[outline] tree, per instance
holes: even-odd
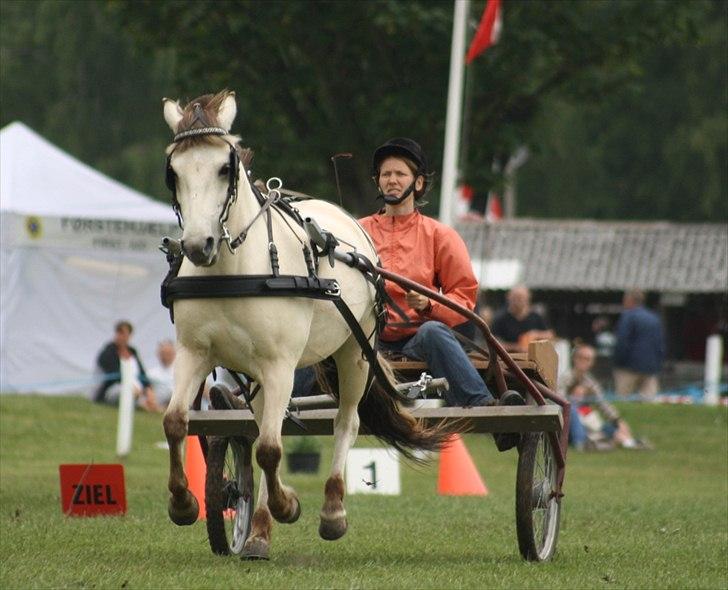
[[[692,2],[697,33],[690,43],[655,46],[636,60],[630,82],[606,96],[596,96],[589,100],[562,92],[551,95],[532,127],[536,152],[518,179],[522,198],[518,213],[532,216],[638,219],[668,219],[685,221],[728,220],[728,172],[726,168],[728,125],[726,114],[728,85],[727,8],[723,2]]]
[[[173,47],[179,58],[178,82],[187,96],[228,86],[239,90],[240,128],[246,141],[258,150],[256,169],[264,175],[282,175],[290,186],[332,199],[334,192],[329,157],[340,150],[354,152],[356,159],[342,166],[345,206],[355,212],[371,211],[373,194],[368,159],[376,145],[392,135],[416,136],[427,150],[435,170],[441,160],[452,15],[452,4],[426,1],[404,2],[382,0],[374,2],[214,2],[183,1],[173,3],[139,2],[116,5],[127,27],[152,47]],[[630,0],[582,2],[563,1],[504,2],[504,38],[471,66],[468,74],[474,77],[470,129],[464,130],[470,145],[465,169],[467,180],[479,187],[497,186],[502,179],[491,170],[493,160],[504,162],[520,144],[537,144],[542,138],[531,131],[543,105],[557,92],[579,103],[610,96],[640,75],[640,57],[650,48],[671,46],[691,38],[693,18],[706,7],[673,2],[638,3]]]
[[[433,170],[440,170],[452,24],[452,3],[432,0],[215,1],[80,2],[45,0],[31,3],[5,0],[2,5],[2,124],[19,118],[81,158],[141,190],[167,198],[163,185],[163,149],[171,137],[161,118],[160,98],[190,98],[227,87],[237,91],[239,114],[234,129],[256,152],[253,171],[260,177],[281,176],[288,187],[337,201],[330,156],[338,152],[353,152],[355,158],[339,162],[345,207],[355,213],[371,212],[375,205],[369,158],[375,147],[390,137],[404,134],[418,139],[427,151]],[[678,219],[681,200],[690,191],[689,172],[698,161],[710,190],[696,215],[715,216],[725,191],[725,176],[720,173],[725,156],[725,6],[717,2],[635,1],[505,0],[502,40],[468,67],[471,111],[463,135],[468,147],[463,177],[481,194],[503,185],[499,169],[519,145],[528,145],[534,155],[521,174],[521,213],[545,215],[631,216],[635,203],[659,202],[660,215]],[[673,114],[679,144],[665,141],[663,117],[642,101],[664,99],[658,86],[670,83],[688,107]],[[642,142],[628,146],[643,152],[624,154],[625,133],[634,127],[639,106],[650,116],[640,115]],[[630,170],[630,161],[651,170],[660,158],[670,162],[649,179]],[[438,189],[435,182],[429,213],[437,211]],[[710,36],[696,34],[709,24],[716,31]],[[479,15],[483,3],[473,2],[472,17]]]
[[[1,126],[20,120],[80,159],[146,192],[166,198],[163,179],[164,124],[160,117],[162,92],[173,89],[171,78],[174,67],[174,55],[171,51],[157,50],[148,54],[141,54],[108,12],[104,3],[61,0],[46,0],[35,2],[3,0],[0,24],[0,80]]]

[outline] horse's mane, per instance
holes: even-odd
[[[214,94],[205,94],[189,101],[183,108],[183,115],[177,129],[177,133],[199,128],[220,126],[217,115],[218,111],[226,97],[230,94],[226,89]],[[224,136],[212,135],[204,135],[187,137],[168,147],[168,153],[176,147],[175,151],[182,152],[196,145],[205,144],[219,144],[224,141],[235,146],[239,153],[240,158],[245,168],[249,167],[252,161],[254,153],[251,148],[244,148],[239,145],[241,137],[229,134]]]

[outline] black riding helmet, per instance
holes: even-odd
[[[378,187],[378,176],[381,164],[386,158],[393,156],[402,156],[414,162],[417,167],[414,177],[423,176],[424,180],[423,188],[414,196],[417,198],[421,197],[426,191],[428,180],[428,169],[426,156],[418,143],[411,139],[407,138],[392,138],[377,148],[373,154],[372,165],[372,175]]]

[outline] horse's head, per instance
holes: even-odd
[[[164,99],[164,117],[175,136],[174,143],[168,147],[167,174],[167,184],[173,194],[173,204],[183,226],[182,249],[187,258],[197,266],[209,266],[217,260],[225,222],[230,207],[236,198],[239,169],[239,159],[237,149],[238,138],[228,135],[237,111],[234,92],[224,91],[214,95],[205,95],[191,101],[183,108],[175,101]]]

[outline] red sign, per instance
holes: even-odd
[[[61,501],[64,514],[76,516],[90,516],[114,514],[125,514],[127,509],[125,490],[123,464],[67,464],[59,466],[61,489]]]

